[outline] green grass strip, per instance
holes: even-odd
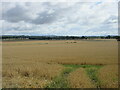
[[[96,88],[100,88],[100,82],[97,76],[98,72],[98,71],[100,67],[98,68],[87,68],[86,70],[87,74],[93,83],[94,85],[95,83]]]
[[[79,67],[84,68],[92,68],[90,67],[100,68],[102,66],[100,65],[81,65],[69,64],[64,64],[65,67],[69,67],[76,68],[81,68]]]
[[[75,70],[72,68],[66,68],[60,75],[53,79],[53,82],[46,86],[46,88],[69,88],[68,81],[67,83],[67,78],[68,74],[72,72],[73,71]]]

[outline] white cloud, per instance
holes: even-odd
[[[27,3],[3,3],[3,21],[4,19],[3,26],[3,34],[15,34],[19,35],[23,34],[30,35],[100,35],[117,34],[117,25],[118,19],[117,21],[118,13],[118,6],[117,2],[104,2],[100,1],[102,2],[86,2],[88,3],[82,2],[49,2]]]

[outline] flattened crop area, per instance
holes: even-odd
[[[118,61],[118,54],[118,50],[117,41],[115,40],[102,40],[96,41],[98,40],[93,40],[89,41],[89,40],[84,41],[76,40],[58,40],[50,41],[45,40],[47,41],[25,41],[7,42],[3,42],[3,57],[2,55],[3,63],[3,68],[2,72],[3,82],[3,88],[117,88],[118,86],[118,65],[117,67]]]

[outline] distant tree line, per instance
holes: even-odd
[[[18,36],[8,35],[2,35],[4,36],[0,36],[0,39],[5,40],[71,40],[84,39],[116,39],[120,41],[120,36],[109,36],[111,35],[105,36],[28,36],[22,35]]]

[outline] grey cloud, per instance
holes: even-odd
[[[48,14],[47,12],[42,12],[44,13],[40,13],[39,15],[35,20],[31,21],[32,23],[37,24],[45,24],[54,22],[57,18],[57,13]]]
[[[17,4],[16,5],[14,8],[12,8],[5,12],[3,12],[3,19],[9,22],[16,23],[22,21],[29,23],[36,24],[45,24],[52,23],[58,20],[59,19],[60,19],[66,16],[66,15],[68,16],[70,15],[67,15],[67,12],[69,12],[71,8],[70,7],[62,8],[56,5],[51,5],[51,3],[47,2],[45,2],[41,5],[45,6],[42,8],[46,8],[44,12],[39,12],[39,14],[37,13],[33,13],[37,15],[37,17],[33,19],[29,16],[32,15],[32,14],[29,9],[29,6],[32,4],[30,3],[25,3],[25,6],[28,7],[27,10],[24,6]],[[51,13],[48,12],[51,10],[55,11]]]
[[[32,14],[32,13],[23,7],[17,4],[16,7],[12,8],[5,12],[3,12],[3,20],[5,20],[9,22],[16,23],[22,21],[28,22],[29,23],[38,24],[42,24],[51,23],[57,19],[57,13],[59,12],[49,13],[48,14],[49,9],[43,12],[40,12],[38,15],[37,13],[38,17],[34,19],[31,19],[27,13],[29,12],[30,13],[28,14]],[[44,3],[47,4],[48,8],[50,5],[50,7],[52,6],[48,3]]]
[[[3,19],[10,22],[15,22],[24,21],[28,21],[30,19],[26,14],[27,10],[20,6],[21,5],[16,5],[16,7],[10,9],[6,12],[4,13],[3,11]]]
[[[103,24],[110,24],[117,23],[118,19],[118,17],[116,16],[112,16],[114,15],[111,16],[107,19],[105,20]]]
[[[55,5],[51,5],[51,3],[49,2],[44,2],[43,5],[47,7],[47,10],[41,13],[39,13],[37,18],[31,21],[31,23],[36,24],[49,24],[57,21],[58,20],[63,18],[63,16],[64,18],[67,12],[68,10],[69,12],[70,8],[60,8],[59,6]],[[51,10],[55,11],[51,13],[48,12]]]

